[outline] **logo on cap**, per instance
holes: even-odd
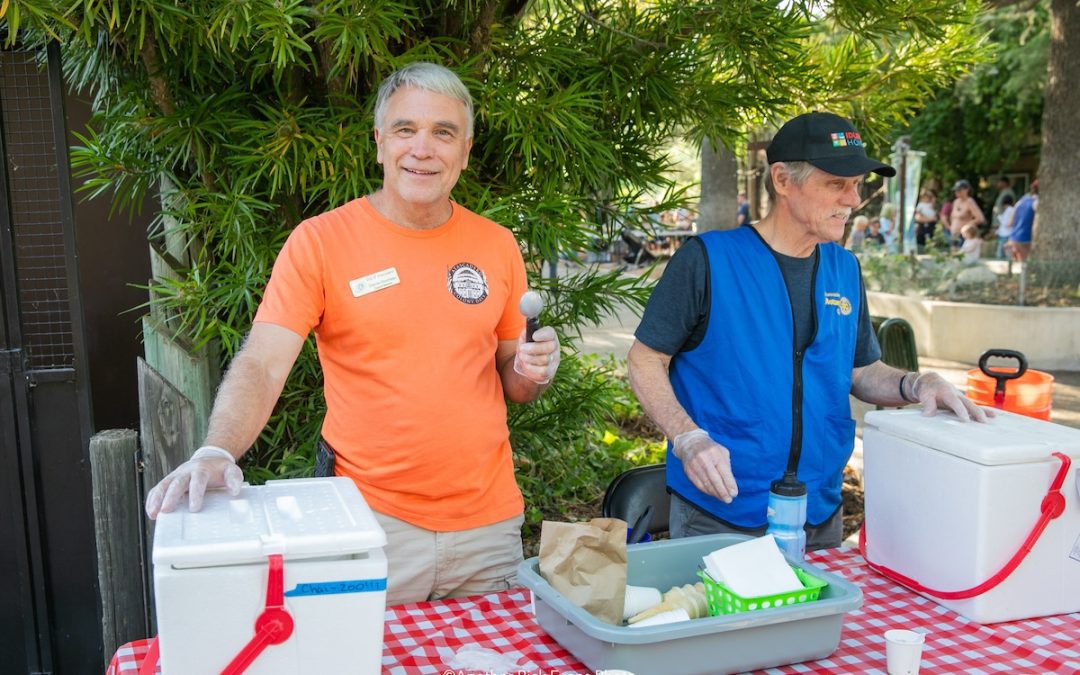
[[[850,131],[848,132],[841,132],[831,133],[830,136],[833,147],[859,146],[863,145],[860,134],[858,132]]]

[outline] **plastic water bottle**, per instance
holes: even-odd
[[[767,513],[767,534],[772,534],[780,549],[788,556],[800,561],[805,557],[806,539],[804,527],[806,521],[807,495],[805,484],[797,480],[793,474],[786,474],[783,478],[772,483],[768,500]]]

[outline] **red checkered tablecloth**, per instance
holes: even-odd
[[[989,625],[977,624],[870,571],[856,550],[835,549],[808,554],[807,559],[859,586],[864,594],[863,606],[845,615],[839,648],[829,658],[762,671],[769,674],[818,672],[862,674],[885,673],[884,631],[893,628],[907,628],[926,633],[921,673],[1080,673],[1080,613]],[[438,675],[455,672],[445,663],[456,651],[468,644],[515,656],[522,675],[564,675],[590,672],[539,627],[530,612],[530,595],[525,589],[460,599],[418,603],[386,609],[383,672],[395,675]],[[122,646],[113,657],[106,675],[136,672],[148,645],[144,640]]]

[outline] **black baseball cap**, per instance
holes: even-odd
[[[856,176],[872,172],[889,177],[897,175],[895,169],[891,166],[867,157],[861,137],[849,121],[835,114],[824,112],[812,112],[800,115],[786,122],[776,134],[766,151],[768,162],[804,161],[832,175],[846,177]]]

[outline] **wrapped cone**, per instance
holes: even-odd
[[[681,609],[685,610],[691,619],[701,618],[708,615],[708,607],[703,583],[699,582],[693,585],[688,584],[680,587],[674,587],[664,594],[662,602],[631,617],[627,622],[632,625],[661,613]]]
[[[673,623],[690,620],[691,617],[685,609],[680,608],[675,610],[660,613],[632,624],[633,628],[645,627]]]

